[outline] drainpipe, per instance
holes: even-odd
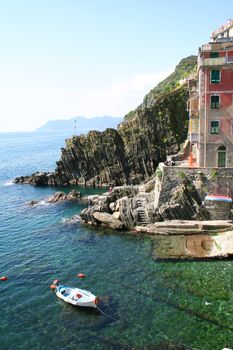
[[[204,113],[204,167],[206,167],[206,150],[207,146],[206,148],[207,136],[207,67],[205,70],[205,90],[204,94],[205,92]]]

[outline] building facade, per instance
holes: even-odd
[[[208,44],[204,44],[199,50],[197,76],[189,78],[189,90],[190,94],[189,107],[190,122],[189,127],[189,135],[191,147],[190,158],[194,159],[195,165],[199,167],[233,167],[233,20],[229,20],[226,24],[212,33],[211,40]]]

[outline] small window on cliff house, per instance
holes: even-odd
[[[219,121],[211,121],[210,132],[212,134],[219,134]]]
[[[219,52],[211,52],[210,54],[210,58],[218,58],[219,56]]]
[[[211,83],[215,84],[220,83],[220,70],[211,70]]]
[[[220,99],[219,95],[212,95],[211,98],[211,109],[219,109],[220,107]]]

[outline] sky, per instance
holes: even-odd
[[[221,7],[215,5],[206,0],[56,0],[0,0],[0,132],[19,131],[32,131],[51,120],[72,118],[76,116],[92,117],[105,115],[122,117],[141,103],[145,95],[160,81],[170,74],[182,58],[198,52],[198,47],[209,41],[211,32],[233,17],[233,0],[221,0]]]

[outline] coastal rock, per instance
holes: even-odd
[[[31,206],[35,206],[34,205],[38,204],[38,201],[34,200],[32,200],[27,203]]]
[[[118,211],[114,212],[113,213],[112,215],[117,219],[120,219],[120,212]]]
[[[88,207],[82,211],[80,215],[82,219],[85,223],[97,224],[95,215],[93,214],[96,212],[107,213],[112,214],[115,218],[120,220],[123,226],[129,229],[140,223],[141,224],[145,224],[145,221],[142,220],[142,214],[146,215],[148,204],[147,204],[146,208],[142,207],[142,194],[139,194],[138,186],[124,186],[120,187],[115,187],[111,193],[106,193],[102,195],[96,196],[88,196]],[[145,194],[145,198],[148,196]],[[143,219],[145,220],[145,216]]]
[[[55,192],[52,196],[48,198],[46,202],[49,203],[58,203],[56,202],[61,201],[67,199],[67,197],[66,193],[59,191],[57,192]]]
[[[53,195],[46,199],[44,201],[45,205],[46,203],[53,204],[51,203],[56,203],[64,201],[77,201],[81,198],[81,194],[79,191],[73,190],[66,194],[65,192],[59,191],[55,192]],[[32,206],[33,206],[39,203],[38,201],[34,200],[31,201],[27,203]]]
[[[109,227],[115,229],[121,229],[123,226],[122,222],[114,217],[114,216],[108,213],[94,212],[93,215],[96,220],[102,224],[102,226]]]
[[[85,136],[76,136],[66,141],[66,147],[62,149],[61,159],[57,163],[56,173],[69,178],[70,181],[76,178],[80,184],[91,186],[101,186],[111,184],[115,186],[127,184],[137,184],[153,175],[159,162],[166,159],[167,153],[177,153],[180,149],[180,145],[185,141],[187,129],[185,125],[186,121],[186,106],[187,92],[186,87],[181,87],[160,99],[155,101],[155,105],[149,109],[145,106],[141,105],[130,118],[124,120],[117,130],[109,129],[103,132],[91,131]],[[178,123],[183,124],[181,128],[177,128]]]
[[[171,220],[206,220],[209,218],[209,214],[202,205],[202,200],[194,185],[187,179],[182,183],[173,189],[170,193],[168,201],[156,208],[154,204],[154,200],[155,196],[152,184],[156,187],[156,181],[151,179],[149,185],[146,184],[142,186],[127,186],[117,187],[110,193],[105,193],[102,195],[92,197],[89,202],[89,207],[83,212],[81,212],[82,221],[96,224],[96,219],[93,212],[105,212],[111,214],[118,219],[120,219],[124,227],[128,229],[132,229],[136,226],[146,226],[153,223]]]
[[[120,187],[114,187],[111,193],[107,192],[101,195],[88,196],[88,208],[84,209],[80,214],[81,219],[85,223],[96,225],[100,224],[101,220],[97,221],[95,215],[96,212],[112,214],[113,218],[120,220],[119,219],[121,218],[120,205],[119,201],[123,198],[129,199],[134,197],[138,192],[138,186],[122,186]],[[123,216],[124,216],[124,221],[121,222],[122,227],[126,225],[123,223],[127,221],[125,217],[126,212]],[[115,214],[115,212],[119,212],[119,214]]]
[[[194,185],[190,181],[185,181],[183,184],[179,185],[173,189],[170,195],[170,200],[158,208],[155,213],[155,221],[178,220],[204,220],[209,218],[208,212],[204,209],[202,205],[202,201],[200,196]]]
[[[55,203],[68,200],[69,201],[76,201],[80,199],[81,197],[81,193],[78,191],[75,190],[71,191],[67,194],[64,192],[59,191],[54,193],[47,201],[47,203]]]
[[[116,210],[116,203],[115,202],[111,202],[109,205],[110,210],[113,212]]]
[[[69,200],[73,200],[75,201],[81,198],[82,197],[81,192],[76,190],[74,190],[70,191],[67,195],[67,199]]]
[[[135,223],[135,217],[134,219],[133,212],[132,203],[133,203],[132,199],[127,197],[124,197],[119,200],[119,211],[122,222],[126,228],[130,228],[134,227],[137,221]]]
[[[63,175],[64,176],[58,176],[60,175],[55,172],[36,172],[31,175],[27,176],[24,176],[16,177],[13,182],[16,184],[20,183],[23,184],[28,184],[36,186],[62,186],[70,184],[68,178]]]
[[[55,203],[67,200],[70,201],[76,201],[80,199],[81,197],[81,193],[79,191],[73,190],[67,194],[64,192],[59,191],[54,193],[51,197],[48,198],[46,202],[49,203]]]

